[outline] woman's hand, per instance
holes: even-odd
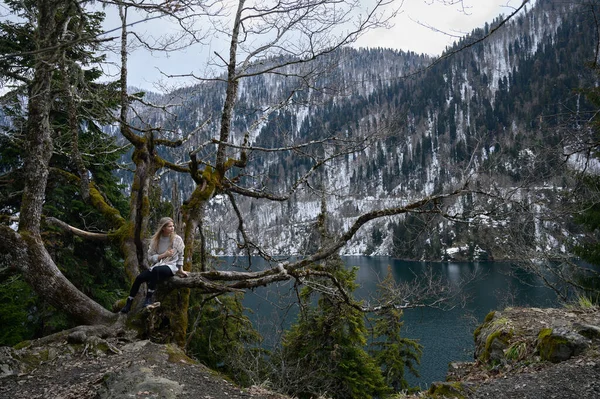
[[[182,278],[188,277],[189,273],[189,272],[182,270],[184,269],[179,269],[177,273],[177,275],[180,277],[184,277]]]
[[[162,259],[173,256],[173,255],[175,252],[175,250],[173,249],[169,249],[159,256],[159,260]]]

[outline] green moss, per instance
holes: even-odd
[[[196,362],[185,354],[182,349],[175,345],[171,344],[166,344],[166,348],[168,355],[168,361],[172,363],[180,363],[195,364]]]
[[[160,334],[163,338],[163,342],[168,343],[174,343],[183,347],[185,343],[188,325],[188,311],[190,292],[189,288],[183,288],[171,292],[160,298],[161,304],[160,310],[162,319],[161,325],[156,327],[166,331]]]
[[[500,341],[503,345],[508,346],[510,341],[514,334],[514,330],[509,327],[510,321],[505,318],[501,318],[492,322],[490,327],[493,330],[487,337],[484,350],[479,359],[486,362],[490,360],[490,350],[493,344],[496,340]]]
[[[554,354],[558,352],[559,348],[564,345],[568,345],[569,343],[567,339],[558,336],[552,335],[552,329],[547,328],[541,330],[538,334],[537,345],[537,349],[539,353],[542,360],[555,361]]]
[[[492,321],[494,317],[496,312],[494,311],[490,311],[486,316],[484,320],[484,323],[488,323]]]
[[[79,353],[83,351],[85,347],[85,344],[75,343],[74,344],[70,344],[70,346],[72,349],[74,353]]]
[[[154,164],[157,169],[163,168],[168,163],[164,159],[158,156],[154,156],[153,159]]]
[[[44,349],[38,352],[30,350],[20,353],[15,356],[25,367],[25,372],[28,372],[38,367],[41,363],[49,360],[49,349]]]
[[[220,184],[220,178],[218,174],[213,168],[207,167],[202,174],[203,179],[206,181],[207,185],[197,186],[193,192],[188,201],[182,208],[186,211],[192,211],[198,209],[202,203],[209,200],[216,189]]]
[[[137,144],[136,142],[135,148],[132,155],[132,159],[136,165],[141,162],[143,162],[148,159],[149,155],[146,144],[147,140],[146,138],[137,136],[138,140],[139,140]]]
[[[17,350],[25,348],[30,346],[31,345],[31,341],[29,340],[25,340],[27,341],[23,341],[13,346],[13,349]]]
[[[481,332],[485,325],[489,324],[493,319],[495,315],[495,311],[490,311],[486,316],[483,323],[477,327],[475,331],[474,332],[474,340],[477,340]]]
[[[481,333],[482,330],[484,325],[482,324],[475,329],[474,334],[474,339],[476,342],[478,338]]]
[[[122,243],[127,239],[133,237],[134,231],[134,224],[129,221],[122,225],[116,230],[109,232],[109,239],[113,240],[117,242]]]
[[[109,205],[101,194],[99,190],[97,190],[93,184],[94,183],[90,183],[89,188],[90,199],[93,206],[100,211],[103,215],[109,219],[109,221],[117,226],[122,226],[125,222],[125,220],[117,209]]]
[[[150,212],[150,202],[147,196],[144,196],[142,200],[142,207],[141,211],[143,216],[148,216]]]
[[[110,349],[108,343],[104,342],[100,342],[96,345],[95,346],[96,350],[101,352],[104,353],[108,353]]]
[[[496,331],[492,333],[487,337],[484,351],[481,356],[481,360],[488,361],[490,357],[490,355],[489,350],[494,340],[500,336],[501,332],[500,331]]]
[[[43,349],[43,350],[37,353],[38,357],[40,360],[41,361],[45,361],[49,360],[49,349]]]
[[[428,391],[428,397],[435,398],[447,398],[464,399],[464,386],[459,382],[454,382],[450,383],[433,383]]]
[[[145,337],[145,321],[144,312],[138,310],[137,306],[136,308],[137,303],[134,299],[134,302],[132,306],[132,310],[127,314],[126,325],[127,328],[136,332],[138,337]]]
[[[232,167],[237,163],[237,160],[233,158],[230,158],[225,162],[224,167],[225,170],[229,170]]]
[[[141,186],[140,181],[140,179],[137,175],[132,182],[131,191],[133,192],[137,192],[139,191]]]
[[[503,318],[499,318],[492,322],[492,326],[495,327],[499,327],[506,326],[510,324],[510,320],[504,317]]]
[[[546,328],[539,331],[537,339],[538,339],[538,342],[542,340],[551,335],[553,330],[549,328]]]
[[[185,343],[188,324],[188,314],[187,312],[189,300],[190,290],[186,288],[172,291],[166,294],[162,294],[156,299],[161,303],[159,307],[151,310],[143,309],[138,309],[135,304],[132,310],[128,315],[126,322],[127,328],[136,332],[139,338],[148,339],[154,343],[167,344],[173,343],[183,347]]]
[[[113,311],[118,311],[124,307],[126,303],[127,299],[128,298],[119,298],[113,305]]]

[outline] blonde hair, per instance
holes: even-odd
[[[157,225],[157,229],[151,238],[150,245],[154,250],[158,250],[158,246],[159,240],[162,234],[163,227],[169,223],[174,223],[173,219],[169,217],[164,217],[159,220]],[[170,246],[172,246],[176,234],[174,230],[170,235]]]

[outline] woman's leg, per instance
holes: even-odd
[[[156,266],[152,269],[150,278],[148,281],[148,287],[146,299],[143,306],[147,306],[152,304],[152,296],[156,288],[157,282],[173,276],[173,273],[170,267],[165,265],[160,266]]]
[[[154,267],[151,271],[151,276],[148,281],[148,289],[149,289],[154,291],[158,282],[165,279],[173,276],[173,273],[170,267],[165,265],[164,265]]]
[[[129,297],[134,298],[137,294],[142,283],[145,282],[149,282],[152,278],[152,272],[149,270],[144,270],[146,271],[141,272],[136,278],[131,288],[130,292]]]
[[[135,280],[131,288],[129,296],[125,305],[121,311],[121,313],[128,313],[131,307],[134,298],[137,294],[142,283],[148,281],[152,278],[152,274],[150,270],[145,270],[138,275]]]

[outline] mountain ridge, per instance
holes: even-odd
[[[337,158],[313,178],[310,186],[294,193],[290,204],[238,199],[238,208],[250,217],[246,224],[248,236],[272,255],[302,255],[311,249],[310,236],[322,205],[316,184],[326,193],[331,231],[346,231],[360,213],[402,204],[455,187],[472,176],[491,182],[504,191],[513,190],[527,180],[551,191],[559,187],[558,176],[544,175],[543,166],[557,161],[549,156],[541,157],[536,147],[541,140],[556,150],[570,116],[563,111],[584,104],[582,97],[573,91],[593,81],[582,65],[593,56],[594,35],[588,29],[584,5],[541,0],[481,42],[469,47],[469,43],[489,34],[500,19],[471,33],[447,51],[457,53],[429,67],[430,57],[386,49],[341,49],[323,63],[337,57],[339,67],[318,79],[319,87],[294,92],[290,107],[276,108],[298,81],[274,76],[253,76],[241,84],[233,124],[234,144],[241,145],[243,134],[250,130],[251,146],[267,149],[286,148],[298,142],[322,141],[329,135],[339,140],[373,136],[372,146]],[[368,223],[341,251],[341,255],[386,255],[415,260],[502,259],[515,256],[502,247],[511,237],[494,235],[494,225],[464,228],[451,220],[425,220],[419,215],[406,215],[401,220],[381,219]],[[311,166],[310,157],[298,160],[285,150],[277,154],[254,150],[244,180],[251,187],[284,195]],[[191,131],[218,112],[224,98],[212,83],[178,90],[168,96],[179,97],[185,104],[174,109],[173,119],[153,119],[174,137]],[[212,201],[205,230],[213,239],[210,249],[214,255],[238,254],[237,216],[226,199],[219,197]],[[183,161],[187,152],[218,136],[219,123],[211,123],[182,150],[165,155],[169,160]],[[186,198],[193,186],[192,179],[166,176],[162,183],[164,198],[172,198],[173,181],[177,179],[178,198]],[[540,224],[532,234],[538,248],[546,248],[556,238]],[[473,207],[474,198],[459,201],[452,207],[457,214]],[[424,71],[410,79],[402,77],[420,69]],[[213,155],[208,148],[199,153],[208,159]],[[531,194],[524,191],[516,195],[526,197]]]

